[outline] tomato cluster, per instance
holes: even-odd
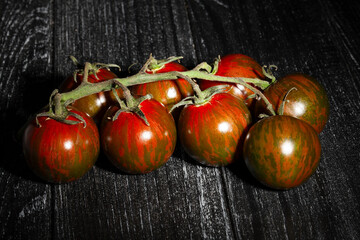
[[[198,80],[199,86],[182,75],[176,80],[166,80],[137,84],[129,90],[122,85],[122,90],[96,93],[79,99],[66,108],[66,112],[73,113],[61,120],[45,115],[38,115],[25,128],[23,139],[24,154],[29,167],[41,178],[50,182],[70,182],[83,176],[94,164],[101,148],[112,164],[122,171],[131,174],[141,174],[153,171],[165,164],[173,153],[177,138],[189,156],[203,165],[217,167],[226,166],[236,161],[244,161],[251,174],[259,181],[269,187],[277,189],[288,189],[302,184],[314,173],[319,163],[321,150],[318,134],[323,130],[329,115],[329,105],[326,93],[320,84],[313,78],[304,74],[292,74],[271,82],[266,78],[270,75],[253,58],[240,54],[231,54],[218,59],[213,75],[234,78],[253,78],[270,82],[264,91],[255,84],[246,86],[239,84],[203,79]],[[188,70],[178,63],[172,61],[146,68],[143,74],[157,74],[175,71],[179,74]],[[88,73],[88,82],[94,83],[116,78],[115,74],[106,68],[100,68]],[[82,83],[84,74],[79,72],[73,77],[69,77],[60,87],[61,92],[71,91]],[[169,110],[185,104],[179,115],[171,114]],[[275,115],[269,110],[271,106],[277,114]],[[259,97],[259,92],[267,101]]]

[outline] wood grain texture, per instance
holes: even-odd
[[[360,169],[359,139],[358,135],[360,111],[360,58],[359,3],[347,4],[341,1],[334,3],[322,0],[275,1],[185,0],[157,1],[107,1],[91,0],[59,1],[17,1],[1,0],[0,5],[0,68],[1,150],[5,153],[0,162],[0,239],[238,239],[360,239],[360,192],[358,176]],[[102,154],[91,171],[78,181],[69,184],[55,185],[42,182],[30,173],[24,161],[20,145],[13,141],[13,135],[29,116],[47,103],[50,94],[75,68],[67,58],[71,53],[81,61],[95,61],[120,64],[122,77],[128,74],[127,68],[134,63],[133,71],[139,69],[151,52],[157,59],[177,55],[185,56],[181,63],[190,68],[203,61],[212,62],[215,57],[229,53],[241,53],[251,56],[261,64],[278,64],[277,78],[291,72],[304,72],[317,78],[328,92],[331,108],[329,122],[321,134],[322,154],[320,165],[314,176],[304,185],[288,191],[274,191],[263,187],[254,180],[242,163],[226,168],[214,168],[199,166],[178,146],[170,161],[161,169],[145,175],[125,175],[114,169]]]
[[[31,236],[45,239],[51,237],[51,186],[36,181],[25,165],[20,146],[12,141],[13,132],[21,126],[29,114],[46,103],[47,99],[39,100],[36,95],[40,93],[37,87],[41,87],[47,95],[53,87],[51,74],[52,70],[51,58],[52,50],[51,27],[51,4],[38,1],[19,1],[15,2],[1,1],[0,26],[1,31],[0,36],[0,80],[1,137],[0,141],[1,151],[5,153],[1,158],[0,183],[0,239],[23,239]],[[30,95],[29,91],[33,91],[35,95]]]

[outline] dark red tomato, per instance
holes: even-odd
[[[243,153],[245,162],[252,175],[263,184],[274,189],[286,189],[298,186],[306,181],[316,170],[320,160],[321,148],[317,132],[308,124],[301,120],[289,116],[277,115],[259,121],[255,125],[251,127],[244,142],[244,149]]]
[[[105,112],[112,102],[116,101],[115,97],[111,91],[107,92],[102,92],[84,97],[75,101],[72,105],[79,110],[86,113],[90,116],[96,121],[101,120]],[[96,73],[98,80],[93,73],[89,73],[88,77],[88,81],[92,83],[96,83],[115,78],[117,78],[116,74],[104,68],[100,68]],[[72,90],[79,86],[83,79],[83,74],[77,74],[77,80],[75,83],[73,76],[69,76],[61,85],[59,88],[59,92],[67,92]],[[122,91],[118,89],[118,93],[122,98]]]
[[[286,98],[287,102],[285,103],[283,115],[292,116],[305,121],[308,123],[319,133],[323,130],[328,119],[329,115],[329,104],[326,92],[322,86],[312,77],[302,74],[291,74],[280,79],[268,87],[264,92],[264,94],[273,106],[275,111],[278,112],[281,104],[282,104],[284,97],[289,90],[295,87],[296,88],[289,93]],[[263,113],[268,113],[263,100],[261,100],[256,102],[255,111],[256,115]]]
[[[251,114],[241,99],[237,98],[230,94],[224,93],[214,95],[207,103],[199,105],[187,105],[181,112],[178,124],[178,132],[180,140],[186,152],[193,158],[204,165],[213,166],[226,166],[241,157],[242,145],[247,129],[251,122]]]
[[[223,57],[220,62],[218,66],[218,70],[215,75],[229,77],[235,77],[254,78],[265,79],[265,76],[263,75],[262,68],[254,59],[245,55],[239,54],[230,54]],[[201,80],[200,83],[200,88],[203,90],[216,85],[222,85],[220,84],[230,85],[229,93],[244,100],[247,106],[251,105],[254,99],[247,99],[249,95],[253,95],[252,91],[239,84],[228,83],[224,82]]]
[[[37,117],[41,126],[37,126],[35,118],[29,123],[25,129],[23,137],[23,151],[28,165],[35,174],[47,182],[60,183],[73,181],[81,177],[90,170],[96,161],[100,150],[99,133],[95,123],[89,116],[75,109],[69,111],[76,113],[82,117],[86,123],[86,128],[82,122],[74,125],[70,125],[45,117]],[[68,120],[78,120],[69,115]]]
[[[145,95],[149,93],[152,94],[153,98],[158,101],[162,103],[170,110],[174,104],[178,103],[182,98],[193,95],[193,90],[190,84],[186,80],[182,79],[176,80],[168,80],[160,81],[149,83],[136,85],[132,87],[132,93],[135,95],[141,96]],[[167,72],[176,71],[182,72],[187,70],[185,67],[178,63],[174,62],[170,62],[166,64],[162,68],[151,71],[147,72],[155,74],[158,73],[163,73]]]
[[[106,113],[102,122],[101,129],[101,141],[103,150],[109,159],[116,167],[125,172],[132,174],[140,174],[147,173],[159,168],[166,163],[174,151],[176,143],[176,127],[172,116],[163,105],[153,99],[143,101],[140,105],[140,109],[144,114],[150,125],[148,127],[145,123],[139,116],[131,112],[122,112],[114,122],[112,118],[119,108],[116,106],[111,107]]]

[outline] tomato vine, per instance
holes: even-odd
[[[211,73],[211,66],[204,62],[199,64],[192,70],[181,72],[172,72],[153,74],[145,73],[151,64],[158,64],[156,59],[151,56],[150,57],[138,73],[129,77],[121,78],[115,78],[101,82],[95,83],[91,83],[87,81],[88,74],[91,63],[87,62],[85,64],[83,81],[77,88],[65,93],[54,92],[49,105],[53,107],[53,111],[48,113],[48,117],[54,117],[54,113],[56,115],[58,120],[64,119],[66,115],[66,106],[78,99],[100,92],[110,91],[112,89],[117,87],[117,82],[121,82],[123,85],[128,87],[133,85],[142,84],[165,80],[174,80],[179,78],[179,76],[187,77],[193,79],[205,79],[211,81],[218,81],[241,84],[253,91],[257,95],[261,97],[266,103],[267,108],[274,116],[275,113],[270,102],[266,98],[263,93],[249,84],[250,83],[262,89],[268,88],[270,82],[255,78],[229,77],[218,76]],[[175,57],[167,61],[180,59],[180,57]]]
[[[326,92],[316,80],[304,74],[292,74],[277,80],[273,74],[274,65],[261,67],[253,58],[240,54],[231,54],[216,60],[213,66],[203,62],[189,70],[177,63],[183,57],[174,57],[158,60],[151,55],[138,73],[120,79],[109,69],[119,65],[86,62],[83,67],[74,71],[73,76],[67,79],[59,89],[55,89],[50,96],[46,110],[37,114],[22,129],[24,153],[29,167],[41,178],[50,182],[68,182],[80,178],[94,165],[101,146],[105,154],[113,164],[122,171],[133,174],[147,173],[159,168],[169,160],[175,148],[177,136],[186,152],[194,159],[204,165],[216,167],[225,166],[239,160],[243,159],[253,176],[267,186],[278,189],[286,189],[297,186],[307,180],[315,171],[319,163],[321,150],[318,135],[322,130],[328,118],[329,106]],[[164,97],[164,89],[172,89],[178,93],[176,100]],[[172,112],[175,108],[181,109],[178,116]],[[107,103],[97,96],[112,99]],[[71,57],[75,65],[81,66],[75,58]],[[258,116],[266,119],[254,121]],[[99,122],[94,119],[100,115]],[[248,98],[256,98],[254,102]],[[286,171],[285,175],[279,174]],[[307,153],[304,149],[310,149]]]

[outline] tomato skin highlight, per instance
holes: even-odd
[[[72,104],[75,108],[81,111],[87,113],[91,117],[97,122],[101,120],[108,107],[113,103],[116,102],[116,98],[111,91],[107,92],[101,92],[84,97],[77,100]],[[88,82],[95,83],[105,81],[111,79],[117,78],[116,74],[104,68],[100,68],[96,73],[97,79],[93,73],[89,73],[88,78]],[[75,83],[73,75],[70,76],[60,85],[59,90],[61,92],[68,92],[74,89],[80,85],[83,80],[83,74],[77,74]],[[123,94],[121,89],[116,89],[121,99]]]
[[[273,106],[275,111],[278,112],[284,97],[289,90],[294,87],[296,88],[287,95],[283,114],[297,118],[307,122],[319,133],[323,130],[329,117],[329,101],[325,90],[316,79],[307,75],[298,73],[300,74],[290,74],[280,79],[266,89],[265,88],[264,94]],[[269,113],[263,100],[261,100],[256,102],[255,107],[255,111],[256,115],[263,113]]]
[[[243,101],[227,93],[221,93],[215,95],[206,103],[199,105],[187,105],[181,112],[178,124],[178,134],[182,145],[187,153],[194,159],[200,163],[209,166],[219,167],[228,165],[241,157],[242,146],[242,142],[245,136],[247,130],[251,122],[251,115],[248,109],[243,102]]]
[[[263,75],[262,68],[255,60],[248,56],[241,54],[230,54],[221,58],[221,60],[218,66],[218,70],[215,75],[227,77],[235,77],[254,78],[265,79],[265,76]],[[229,93],[245,101],[247,106],[251,106],[253,103],[253,99],[248,99],[248,97],[254,93],[251,90],[239,84],[223,82],[215,81],[201,80],[199,85],[202,90],[209,88],[216,85],[229,85]]]
[[[319,138],[317,133],[310,125],[303,121],[290,116],[280,115],[276,115],[259,121],[251,127],[245,139],[243,152],[246,165],[251,173],[258,181],[271,188],[284,190],[298,186],[308,180],[316,170],[320,161],[321,149]]]
[[[122,112],[115,121],[111,119],[119,108],[116,106],[111,107],[106,113],[101,125],[101,138],[102,148],[112,164],[122,171],[131,174],[142,174],[147,173],[159,168],[168,161],[175,149],[176,141],[176,128],[174,120],[171,114],[167,111],[166,107],[154,99],[144,101],[140,104],[140,108],[143,112],[151,126],[146,125],[143,119],[131,112]]]
[[[163,104],[170,110],[174,104],[178,103],[181,99],[189,96],[193,95],[193,90],[190,84],[186,80],[182,79],[175,80],[166,80],[149,83],[132,86],[132,94],[139,96],[143,96],[147,94],[151,94],[155,100],[159,101]],[[163,73],[174,71],[178,71],[180,72],[188,70],[185,67],[178,63],[174,62],[169,62],[164,65],[164,67],[154,71],[146,71],[150,74]]]
[[[32,171],[39,177],[47,182],[58,183],[70,182],[79,179],[91,169],[96,161],[100,150],[99,133],[95,123],[87,114],[71,108],[71,111],[80,115],[86,122],[86,127],[81,123],[73,125],[68,125],[46,117],[39,117],[38,120],[42,127],[38,127],[34,118],[27,126],[24,132],[23,139],[23,150],[27,164]],[[70,115],[67,119],[72,120],[78,120]]]

